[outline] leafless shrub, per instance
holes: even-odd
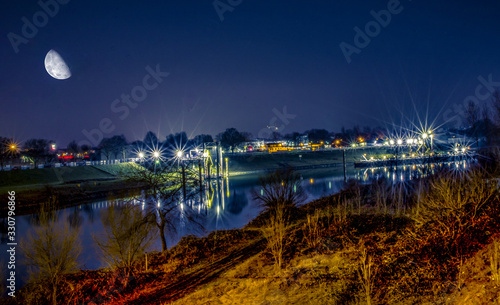
[[[58,286],[62,283],[64,274],[75,271],[78,265],[78,258],[81,252],[81,245],[79,241],[79,233],[77,229],[71,229],[67,222],[58,223],[58,218],[56,212],[48,205],[44,205],[41,210],[38,216],[39,225],[34,225],[33,232],[28,234],[25,240],[21,242],[21,248],[26,259],[26,263],[31,270],[30,281],[30,285],[36,289],[32,290],[33,299],[28,295],[26,300],[37,302],[39,297],[38,293],[45,294],[45,291],[50,290],[50,297],[53,304],[57,304]]]
[[[367,305],[373,304],[372,296],[373,290],[374,278],[377,272],[377,268],[376,268],[371,256],[367,252],[366,248],[363,247],[359,261],[358,277],[360,279],[363,290],[364,297]]]
[[[133,261],[142,256],[151,244],[156,236],[156,232],[153,225],[143,214],[140,207],[130,204],[125,204],[122,206],[113,206],[104,211],[101,215],[101,220],[104,227],[104,234],[100,236],[94,236],[94,239],[102,252],[104,261],[114,268],[124,268],[128,272],[132,271]]]
[[[321,236],[320,215],[320,210],[315,210],[314,214],[308,214],[305,222],[302,229],[304,237],[309,248],[318,248],[321,242]]]
[[[300,182],[300,176],[291,170],[280,170],[270,173],[263,177],[260,177],[259,181],[259,185],[261,188],[261,192],[253,191],[253,196],[255,200],[260,201],[261,205],[267,210],[273,211],[278,210],[281,208],[285,209],[285,212],[290,209],[295,207],[305,200],[305,194]]]
[[[268,248],[272,255],[275,263],[275,265],[278,271],[281,271],[283,264],[283,255],[286,241],[285,238],[287,227],[288,219],[287,214],[285,211],[285,204],[277,202],[275,205],[266,226],[262,228],[262,232],[268,243]]]
[[[490,257],[490,265],[492,277],[492,280],[499,282],[500,280],[500,255],[499,251],[500,247],[500,244],[495,240],[493,243],[493,249],[491,250]]]
[[[454,236],[475,222],[479,212],[483,209],[484,205],[494,198],[498,198],[498,182],[490,178],[483,170],[478,169],[470,171],[467,175],[452,177],[452,173],[446,172],[440,174],[430,179],[428,191],[424,195],[418,212],[412,215],[418,226],[430,221],[435,222],[442,233],[448,236]],[[454,224],[450,224],[450,219]]]
[[[377,179],[379,180],[375,180],[372,184],[372,189],[373,199],[376,207],[378,211],[382,211],[386,215],[388,211],[388,202],[389,196],[387,182],[385,179]]]

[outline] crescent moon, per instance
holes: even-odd
[[[51,76],[56,79],[62,80],[67,79],[72,76],[69,68],[66,63],[60,55],[60,54],[55,51],[51,49],[46,55],[44,63],[47,73]]]

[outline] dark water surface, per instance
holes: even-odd
[[[181,210],[176,235],[167,237],[167,243],[169,248],[177,243],[181,237],[191,234],[199,236],[204,236],[213,231],[240,228],[247,224],[260,213],[262,207],[253,199],[252,191],[259,192],[258,175],[244,175],[221,180],[217,183],[213,180],[211,186],[212,191],[204,193],[203,205],[199,200],[192,200],[186,203],[199,215],[204,229],[194,229],[183,219]],[[58,210],[58,220],[59,224],[66,222],[72,227],[79,227],[82,250],[80,260],[82,269],[96,269],[106,266],[100,259],[100,253],[92,236],[102,234],[101,212],[111,206],[116,206],[122,204],[123,200],[108,200],[92,202]],[[390,181],[399,182],[430,174],[438,167],[447,166],[459,170],[469,167],[467,162],[463,161],[425,166],[400,166],[397,172],[390,168],[384,168],[348,169],[346,178],[352,178],[365,182],[384,177]],[[342,168],[325,168],[319,169],[299,171],[303,187],[307,196],[306,202],[338,192],[344,183],[344,174]],[[24,259],[19,246],[23,244],[25,238],[34,228],[33,220],[35,215],[16,216],[16,235],[18,243],[16,257],[17,288],[21,287],[27,280],[27,267],[23,265]],[[0,223],[2,228],[0,249],[1,271],[3,275],[7,274],[8,249],[7,240],[6,219],[1,219]],[[159,238],[153,245],[151,250],[161,250],[161,244]]]

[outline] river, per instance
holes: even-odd
[[[258,175],[253,175],[236,176],[220,180],[219,184],[212,182],[212,192],[205,192],[203,205],[198,199],[186,203],[200,216],[204,230],[193,230],[189,225],[179,221],[176,235],[169,235],[166,240],[169,248],[177,243],[184,236],[191,234],[203,237],[213,231],[240,228],[247,224],[260,213],[261,207],[253,198],[252,191],[259,192]],[[79,238],[82,244],[82,252],[80,257],[81,269],[97,269],[105,266],[104,262],[99,259],[100,254],[93,237],[103,232],[103,225],[100,218],[101,212],[111,206],[122,204],[123,199],[114,200],[96,201],[58,210],[58,223],[67,222],[74,228],[78,228],[80,232]],[[342,168],[325,168],[320,169],[297,171],[301,176],[301,182],[307,197],[306,202],[339,192],[344,182],[344,173]],[[432,173],[438,166],[449,166],[458,170],[466,168],[468,164],[462,161],[443,164],[429,165],[428,169],[421,166],[400,166],[397,172],[387,168],[378,168],[348,169],[346,178],[352,178],[365,182],[383,177],[390,181],[399,182]],[[28,279],[28,271],[24,263],[24,259],[19,246],[22,246],[27,235],[33,233],[35,215],[16,216],[16,234],[18,241],[16,261],[17,287],[21,287]],[[6,220],[1,219],[2,229],[0,250],[1,274],[7,274],[6,270],[8,255]],[[159,238],[153,245],[150,251],[161,250],[161,244]]]

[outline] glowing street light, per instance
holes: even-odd
[[[154,151],[153,154],[154,158],[159,158],[160,157],[160,153],[158,151]]]
[[[392,140],[389,141],[390,145],[394,145],[395,141],[394,143],[394,140],[390,139]]]
[[[178,158],[182,158],[183,156],[183,152],[179,150],[180,151],[177,151],[176,155]]]
[[[397,142],[398,145],[401,145],[403,143],[402,139],[398,139]]]
[[[422,139],[426,139],[428,135],[428,134],[424,132],[422,135]]]
[[[144,153],[143,152],[139,152],[138,155],[139,158],[142,159],[145,157]]]

